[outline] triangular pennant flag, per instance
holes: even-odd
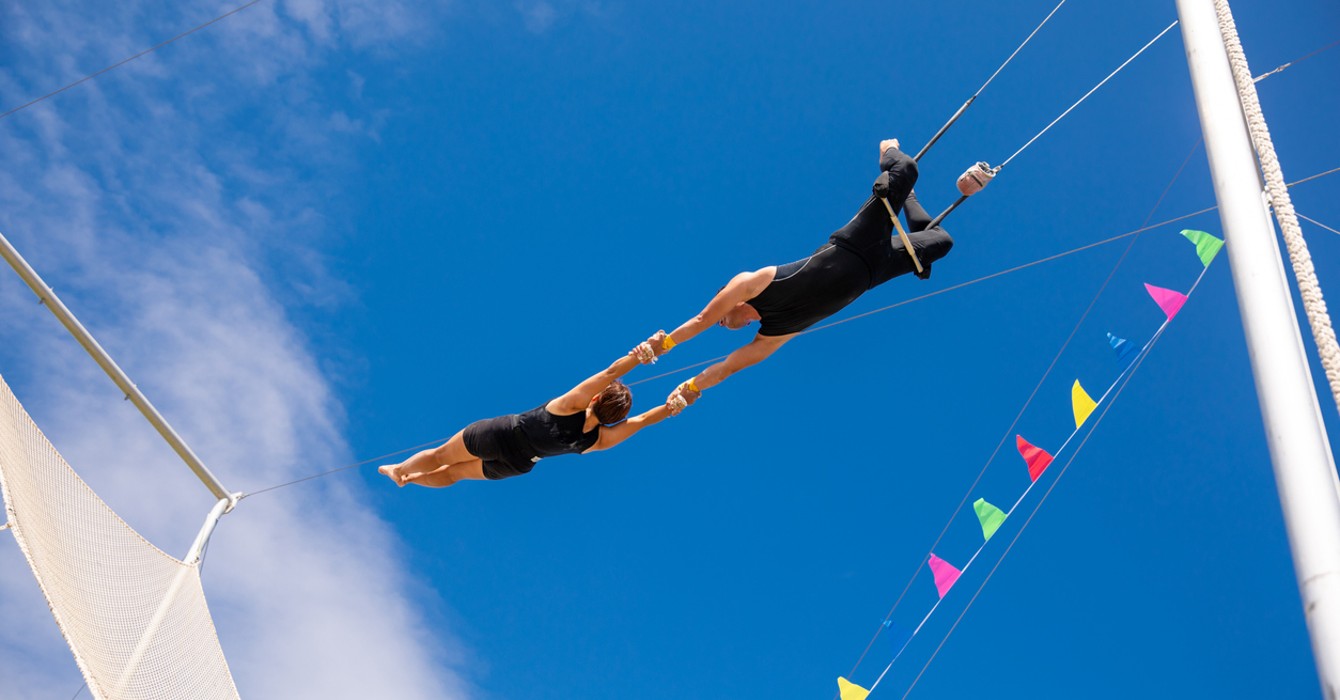
[[[1053,460],[1052,455],[1042,449],[1031,444],[1020,435],[1016,435],[1016,442],[1018,450],[1025,461],[1032,481],[1036,481]]]
[[[1139,355],[1141,348],[1131,341],[1117,337],[1111,333],[1107,333],[1110,345],[1116,353],[1119,362],[1123,368],[1129,365]]]
[[[1206,232],[1190,229],[1181,231],[1182,235],[1196,245],[1196,251],[1204,266],[1208,267],[1214,258],[1222,248],[1224,244],[1223,240]]]
[[[1155,302],[1163,311],[1170,321],[1180,310],[1188,298],[1179,292],[1154,286],[1146,283],[1145,287]]]
[[[929,565],[933,573],[936,587],[940,597],[944,597],[960,576],[961,571],[932,553],[929,560]]]
[[[1096,407],[1096,403],[1085,391],[1077,379],[1072,386],[1072,405],[1076,428],[1078,429],[1087,419]]]
[[[869,694],[869,691],[848,681],[842,677],[838,677],[837,681],[841,700],[865,700]]]
[[[892,620],[885,620],[884,627],[888,629],[888,636],[894,649],[895,654],[900,653],[911,639],[911,635],[910,631]]]
[[[973,504],[982,528],[984,539],[988,541],[995,533],[1007,517],[1000,509],[979,497]]]

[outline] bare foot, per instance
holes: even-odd
[[[406,481],[396,473],[396,470],[399,465],[385,465],[378,468],[378,472],[394,481],[398,487],[402,487],[405,485]]]

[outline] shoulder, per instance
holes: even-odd
[[[737,296],[742,300],[754,297],[770,284],[776,276],[777,266],[769,266],[750,272],[743,272],[737,275],[727,287],[734,292],[733,296]]]
[[[526,413],[534,413],[543,410],[554,416],[568,416],[579,412],[585,409],[586,405],[585,403],[578,405],[569,405],[567,395],[555,398],[543,405]]]

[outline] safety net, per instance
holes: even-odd
[[[207,700],[239,697],[206,603],[198,565],[187,565],[150,544],[114,513],[64,461],[0,377],[0,492],[4,499],[8,521],[94,698],[113,700],[180,698]]]

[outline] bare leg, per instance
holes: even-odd
[[[479,459],[465,448],[461,431],[456,434],[440,447],[419,452],[400,464],[381,466],[378,471],[402,486],[412,479],[429,474],[447,466],[471,462],[479,463]]]
[[[405,482],[432,488],[441,488],[450,486],[462,480],[481,480],[486,478],[483,472],[482,461],[475,458],[475,460],[443,466],[434,471],[424,474],[412,476]]]

